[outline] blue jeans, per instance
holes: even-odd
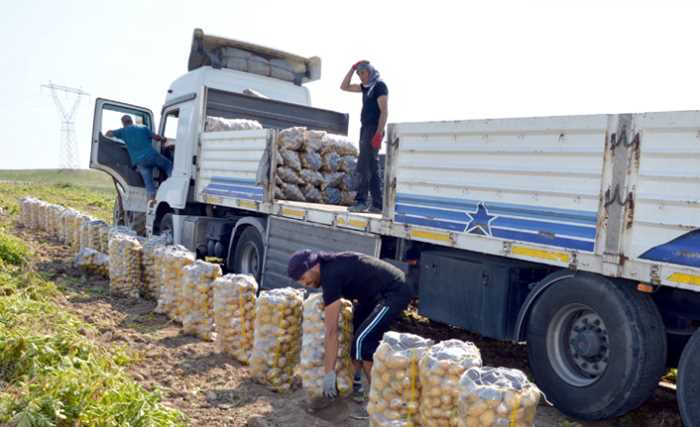
[[[142,175],[147,193],[149,199],[155,197],[156,189],[153,177],[153,168],[156,167],[165,173],[168,177],[171,175],[173,166],[171,161],[160,153],[153,151],[137,164],[136,167],[140,174]]]

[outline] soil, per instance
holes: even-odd
[[[360,412],[360,406],[350,401],[337,403],[313,414],[309,413],[303,390],[298,383],[290,393],[282,394],[272,392],[252,381],[248,369],[230,357],[216,352],[213,343],[182,334],[180,326],[164,316],[153,313],[155,302],[141,299],[123,299],[110,296],[108,291],[109,283],[107,279],[83,272],[73,267],[71,250],[57,243],[46,240],[44,235],[17,228],[14,232],[31,246],[35,255],[36,268],[64,290],[65,299],[61,302],[65,308],[96,327],[95,339],[108,345],[125,345],[135,356],[136,361],[128,367],[130,375],[148,390],[160,390],[165,404],[183,411],[192,426],[249,426],[253,427],[282,426],[338,426],[367,427],[368,421],[353,420],[350,415]],[[566,417],[544,401],[538,409],[536,426],[548,427],[561,426],[573,427],[642,426],[669,427],[682,425],[678,413],[674,392],[660,387],[653,399],[636,411],[619,419],[595,423],[575,421]],[[511,367],[527,371],[527,355],[525,346],[490,340],[450,327],[426,321],[418,316],[409,316],[394,326],[396,330],[416,333],[436,340],[455,338],[473,341],[481,350],[484,361],[490,365]]]

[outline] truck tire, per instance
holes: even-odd
[[[249,226],[243,230],[238,239],[234,250],[232,266],[235,273],[242,274],[249,274],[255,277],[256,281],[260,283],[262,272],[262,268],[264,256],[264,246],[262,237],[255,227]]]
[[[666,336],[661,316],[650,297],[625,284],[613,282],[603,277],[585,274],[579,274],[555,283],[536,300],[529,316],[527,334],[529,363],[536,383],[552,403],[566,415],[587,420],[598,420],[622,415],[639,406],[651,396],[665,371],[666,351]]]
[[[166,213],[161,219],[159,223],[158,231],[159,231],[158,235],[163,235],[169,233],[173,237],[173,217],[171,213]]]
[[[686,345],[681,357],[678,369],[677,397],[681,416],[683,422],[686,427],[700,427],[700,328],[694,334]]]

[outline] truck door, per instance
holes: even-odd
[[[145,198],[145,186],[141,176],[131,163],[128,154],[125,143],[119,139],[105,137],[107,131],[122,128],[121,117],[126,114],[131,116],[134,123],[144,125],[153,131],[153,113],[149,109],[106,99],[98,98],[96,101],[93,122],[90,167],[96,169],[104,171],[113,177],[121,187],[120,192],[131,195],[143,193]]]

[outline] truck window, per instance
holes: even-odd
[[[115,109],[109,109],[109,107],[105,107],[102,111],[102,116],[101,131],[103,135],[110,130],[114,130],[122,128],[121,117],[126,113]],[[132,119],[134,124],[140,125],[144,125],[144,118],[140,115],[131,113],[127,113]]]
[[[165,122],[164,127],[163,134],[169,141],[175,142],[176,137],[177,133],[179,114],[179,109],[174,111],[168,112],[165,118]]]

